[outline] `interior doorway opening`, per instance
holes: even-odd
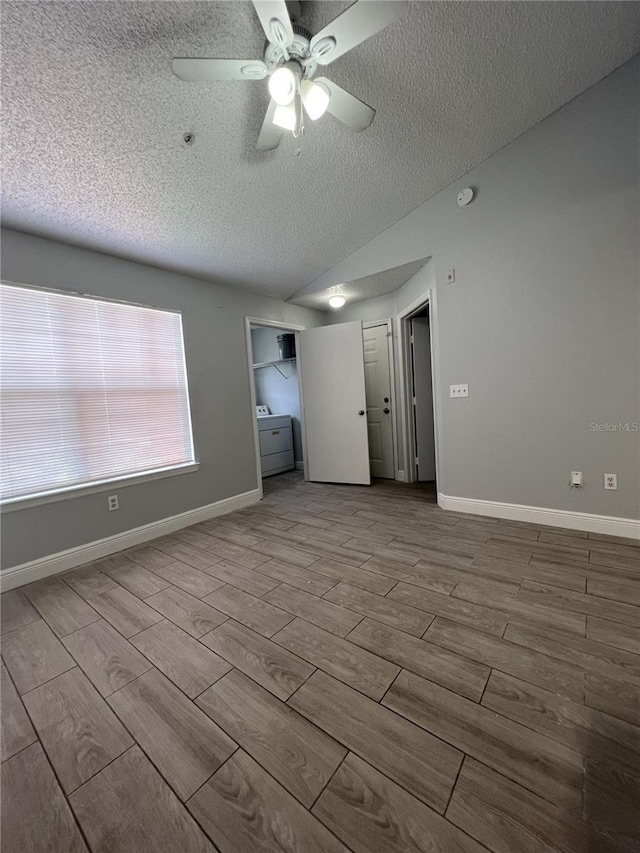
[[[430,291],[423,298],[410,306],[398,317],[402,356],[402,381],[401,386],[404,397],[402,408],[404,455],[407,482],[423,484],[437,496],[438,463],[438,421],[436,408],[437,374],[434,362],[434,354],[437,350],[434,293]]]
[[[303,417],[300,380],[298,369],[299,333],[301,327],[281,326],[267,321],[251,320],[247,317],[247,343],[251,377],[251,384],[258,473],[261,481],[274,475],[296,470],[304,471],[305,461]]]
[[[302,466],[304,479],[321,482],[369,485],[371,481],[366,412],[365,377],[362,322],[356,321],[308,328],[250,317],[245,317],[245,333],[250,383],[251,416],[253,421],[258,487],[262,496],[263,477],[278,473],[291,478],[289,472]],[[279,338],[290,333],[294,334],[295,354],[281,351]],[[290,415],[290,424],[279,421]],[[268,347],[266,351],[261,347],[266,339]]]
[[[410,339],[411,367],[414,463],[415,481],[423,483],[433,483],[435,488],[436,474],[436,464],[431,345],[430,311],[428,303],[421,311],[410,318]]]

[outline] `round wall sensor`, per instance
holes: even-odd
[[[474,198],[474,192],[472,188],[465,188],[459,192],[457,198],[457,202],[458,206],[463,207],[467,206]]]

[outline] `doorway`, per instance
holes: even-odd
[[[431,350],[431,336],[429,306],[427,305],[421,312],[410,318],[411,371],[414,448],[415,482],[436,482],[435,454],[435,439]]]
[[[437,397],[437,367],[434,361],[434,355],[437,351],[437,331],[435,309],[435,292],[431,290],[398,315],[400,346],[402,357],[400,368],[402,376],[400,386],[403,397],[401,408],[404,460],[407,482],[425,484],[437,494],[436,482],[438,478],[438,416],[435,404]]]
[[[305,479],[320,482],[370,484],[362,326],[360,321],[308,328],[245,316],[245,333],[258,481],[261,498],[263,475],[287,472],[302,466]],[[285,358],[277,345],[279,335],[294,334],[295,358]],[[278,419],[293,415],[290,425]],[[293,452],[285,445],[290,433]],[[277,424],[264,420],[277,415]],[[257,406],[267,407],[258,413]],[[265,339],[269,348],[263,349]],[[269,465],[265,468],[265,455]]]
[[[369,459],[371,476],[375,478],[395,479],[394,431],[395,399],[393,392],[392,363],[392,336],[390,320],[376,323],[363,323],[363,340],[365,375],[365,387],[369,449]]]
[[[262,492],[262,480],[288,471],[304,471],[304,435],[300,384],[297,360],[300,327],[276,325],[272,322],[247,319],[247,341],[248,357],[251,373],[251,391],[259,484]]]

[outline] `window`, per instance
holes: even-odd
[[[170,469],[194,463],[181,314],[176,312],[6,284],[0,285],[2,418],[1,427],[1,492],[3,502],[40,496],[129,476]]]

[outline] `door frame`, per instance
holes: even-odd
[[[441,388],[438,337],[436,288],[430,288],[426,293],[397,314],[400,357],[399,371],[400,375],[401,409],[401,429],[404,445],[403,450],[406,482],[418,482],[415,461],[415,432],[413,416],[412,371],[412,362],[410,320],[428,306],[429,314],[434,429],[436,488],[438,493],[443,491],[442,484],[443,472],[440,440],[442,435],[441,413],[438,403]]]
[[[259,494],[259,499],[262,500],[264,495],[261,468],[261,461],[258,424],[256,413],[256,401],[255,380],[253,366],[253,354],[251,336],[251,326],[260,326],[281,329],[295,334],[297,381],[300,407],[301,432],[303,452],[303,479],[308,480],[306,434],[303,390],[302,388],[300,362],[300,334],[306,327],[301,325],[255,317],[244,316],[245,346],[250,392],[250,401],[253,429],[257,483]]]
[[[396,392],[395,361],[395,357],[393,339],[393,322],[391,318],[381,319],[383,320],[362,322],[362,330],[378,326],[386,326],[387,334],[389,373],[392,407],[392,453],[394,477],[396,480],[400,479],[398,467],[399,462],[398,455],[398,425],[397,421],[400,410],[400,401]]]

